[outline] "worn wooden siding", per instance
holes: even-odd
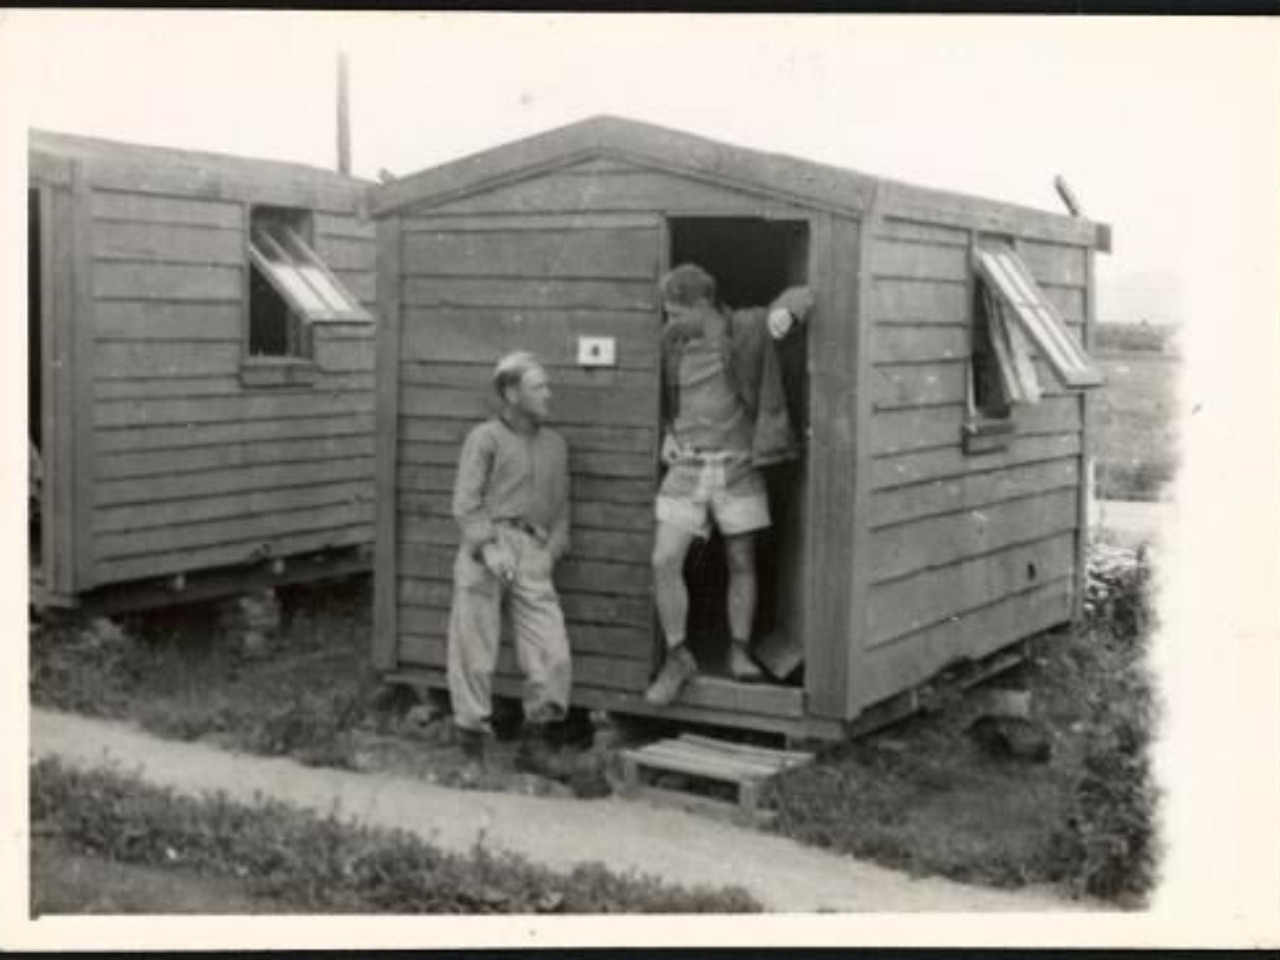
[[[397,437],[397,573],[398,661],[405,666],[442,668],[457,533],[449,503],[460,445],[469,428],[494,411],[486,397],[492,364],[505,349],[531,348],[547,362],[553,383],[554,426],[565,435],[571,450],[573,548],[556,572],[575,655],[575,686],[581,690],[639,692],[647,681],[654,650],[650,556],[656,463],[659,363],[657,279],[663,261],[660,214],[805,215],[799,208],[736,189],[610,160],[591,160],[422,208],[402,220],[400,370]],[[578,336],[613,336],[619,360],[615,369],[588,371],[575,364]],[[519,673],[510,659],[499,662],[499,683],[513,682]]]
[[[313,387],[251,389],[239,381],[245,320],[245,206],[240,203],[100,189],[92,193],[94,310],[92,579],[96,585],[196,570],[328,547],[372,542],[373,408],[373,325],[317,325],[314,338],[318,377]],[[315,249],[372,311],[373,226],[370,222],[332,212],[314,215]]]
[[[449,507],[462,440],[474,425],[497,410],[489,386],[493,363],[501,353],[518,348],[533,349],[547,363],[553,386],[553,421],[570,446],[573,547],[556,574],[575,657],[575,687],[635,693],[647,683],[653,651],[653,609],[649,569],[657,439],[658,319],[655,286],[660,264],[659,220],[653,213],[594,213],[589,202],[569,204],[552,186],[560,181],[541,178],[452,206],[446,216],[435,210],[402,220],[400,258],[401,317],[396,474],[397,661],[404,666],[442,668],[458,532]],[[577,338],[586,335],[615,337],[617,367],[590,371],[576,366]],[[498,662],[498,682],[513,682],[520,674],[509,650]],[[609,190],[597,184],[603,208],[610,208]]]
[[[867,313],[872,324],[869,524],[869,592],[863,630],[863,705],[912,686],[957,658],[980,656],[1069,617],[1075,589],[1073,566],[1082,450],[1081,397],[1065,390],[1041,358],[1035,360],[1046,395],[1039,404],[1015,408],[1016,433],[1004,451],[966,456],[961,447],[972,318],[971,236],[968,231],[886,216],[877,227]],[[1079,335],[1085,308],[1086,249],[1019,240],[1016,245],[1031,271]]]

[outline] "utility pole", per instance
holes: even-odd
[[[344,175],[350,175],[351,171],[350,120],[349,113],[349,87],[348,64],[345,52],[339,50],[337,58],[337,132],[338,172]]]

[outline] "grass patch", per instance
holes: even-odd
[[[339,913],[647,913],[758,912],[761,906],[743,890],[681,887],[646,875],[613,872],[598,864],[583,865],[566,874],[541,868],[516,855],[477,847],[465,857],[443,851],[411,833],[364,827],[273,801],[248,806],[219,795],[195,798],[158,788],[112,770],[78,771],[44,759],[31,768],[31,819],[35,833],[53,833],[78,852],[114,862],[158,868],[179,868],[212,877],[238,880],[250,896],[270,899],[289,911]]]
[[[1094,552],[1090,566],[1088,629],[1058,631],[1041,637],[1038,655],[999,682],[1032,691],[1034,720],[1048,735],[1053,751],[1050,763],[1034,764],[988,755],[967,732],[976,697],[952,697],[947,708],[911,719],[883,733],[833,748],[811,765],[784,774],[773,782],[763,801],[777,812],[775,830],[805,842],[913,872],[1002,887],[1042,883],[1125,907],[1140,907],[1154,884],[1155,854],[1152,824],[1156,800],[1148,759],[1153,719],[1152,693],[1144,664],[1149,575],[1145,556],[1113,550]]]
[[[1142,461],[1135,458],[1131,462],[1099,460],[1096,465],[1095,482],[1098,495],[1106,499],[1125,501],[1152,502],[1160,500],[1172,486],[1177,466],[1169,455],[1153,461]]]
[[[506,741],[494,747],[495,764],[479,779],[469,777],[448,723],[423,724],[405,716],[415,697],[385,698],[374,696],[379,686],[370,661],[370,578],[361,576],[341,583],[278,589],[282,625],[262,656],[248,656],[226,632],[213,604],[193,604],[120,619],[118,629],[110,623],[63,618],[32,624],[30,692],[34,704],[94,716],[130,720],[158,736],[185,741],[201,740],[223,748],[260,755],[287,757],[309,765],[393,773],[443,785],[544,795],[573,796],[573,787],[515,770],[510,760],[516,744]],[[514,724],[500,724],[503,735],[514,733]],[[499,700],[498,708],[519,707]]]
[[[341,583],[280,591],[284,622],[267,659],[251,659],[222,633],[213,605],[189,605],[121,619],[119,630],[74,620],[37,623],[32,632],[30,690],[33,703],[88,715],[131,719],[157,735],[183,740],[211,738],[222,745],[262,755],[289,756],[311,764],[350,768],[356,763],[351,730],[367,717],[367,694],[373,681],[368,654],[370,628],[368,577]]]
[[[1124,344],[1119,352],[1103,354],[1099,359],[1107,378],[1106,386],[1093,394],[1096,450],[1095,490],[1098,496],[1108,499],[1150,501],[1165,495],[1176,473],[1177,455],[1175,387],[1179,364],[1161,349],[1149,350]],[[1118,331],[1119,336],[1142,338],[1145,334],[1137,327],[1132,330]]]
[[[247,892],[240,878],[213,877],[184,867],[152,867],[115,861],[74,848],[60,838],[35,835],[32,839],[31,860],[31,916],[36,917],[52,914],[102,915],[125,914],[269,914],[282,912],[283,906],[274,900]]]

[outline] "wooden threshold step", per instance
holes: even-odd
[[[645,785],[643,777],[645,771],[663,771],[734,784],[737,788],[738,804],[745,812],[754,812],[762,785],[772,777],[785,770],[811,762],[814,754],[793,751],[779,750],[731,742],[693,734],[683,734],[622,753],[624,781],[629,793],[639,792]]]

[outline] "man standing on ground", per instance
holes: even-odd
[[[497,659],[505,609],[524,676],[524,729],[516,765],[535,773],[557,775],[546,737],[547,724],[562,719],[568,709],[571,679],[570,649],[558,596],[551,578],[554,566],[569,547],[569,482],[566,441],[545,425],[551,394],[546,372],[531,353],[515,352],[498,361],[492,382],[503,404],[499,416],[473,428],[463,446],[454,490],[453,511],[463,535],[454,570],[454,596],[448,636],[448,677],[455,722],[464,752],[472,761],[482,761],[491,728],[491,682]]]
[[[766,486],[759,468],[795,459],[800,451],[787,411],[778,359],[771,341],[785,338],[807,318],[814,301],[807,288],[789,288],[768,308],[727,312],[720,308],[715,279],[700,267],[686,263],[663,277],[660,286],[667,322],[663,337],[664,461],[670,466],[656,500],[657,527],[653,558],[657,607],[667,646],[664,665],[645,696],[652,704],[669,705],[698,668],[685,636],[689,602],[682,568],[693,539],[708,537],[713,519],[724,539],[729,578],[727,605],[731,642],[729,666],[734,680],[758,680],[762,675],[749,650],[756,609],[755,532],[771,526]]]

